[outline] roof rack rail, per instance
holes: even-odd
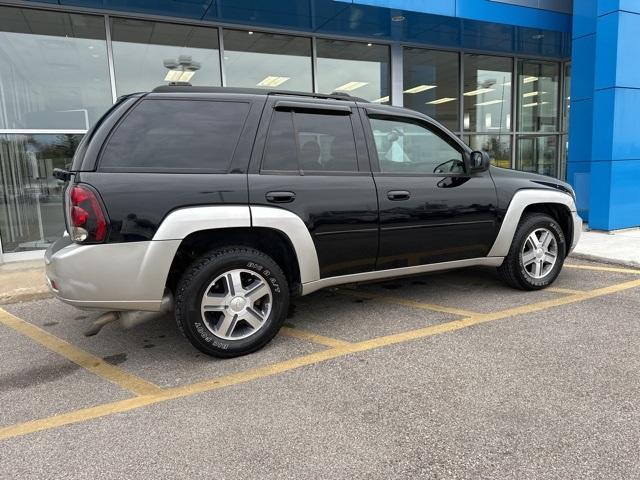
[[[155,88],[151,91],[159,93],[182,92],[205,93],[233,93],[263,95],[281,95],[305,97],[324,99],[330,99],[366,103],[370,103],[365,99],[353,96],[345,92],[333,92],[329,94],[280,90],[270,90],[255,88],[227,87],[215,87],[193,86],[188,82],[172,82],[167,85],[162,85]]]

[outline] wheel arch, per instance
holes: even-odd
[[[505,257],[508,253],[515,233],[523,215],[528,212],[536,212],[549,214],[558,221],[564,233],[567,245],[572,245],[575,232],[573,230],[572,214],[576,211],[575,202],[571,196],[563,192],[539,189],[518,190],[512,198],[495,241],[488,255]]]
[[[301,288],[300,270],[296,253],[291,241],[284,232],[274,229],[262,227],[236,227],[232,228],[216,228],[199,230],[191,233],[182,240],[173,258],[165,286],[173,290],[185,270],[199,257],[209,251],[219,248],[231,246],[240,246],[254,248],[270,256],[282,269],[289,284],[291,293],[296,294],[300,292]]]

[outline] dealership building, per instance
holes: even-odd
[[[326,93],[341,91],[373,102],[407,107],[431,116],[452,130],[474,149],[486,151],[496,165],[566,179],[576,190],[579,213],[593,229],[613,230],[640,226],[640,103],[637,33],[640,29],[640,0],[249,0],[56,0],[22,1],[0,0],[0,262],[40,257],[44,249],[63,232],[62,184],[51,176],[53,168],[68,166],[80,139],[121,95],[148,90],[171,81],[187,81],[194,85],[252,87]]]

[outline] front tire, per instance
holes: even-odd
[[[499,274],[506,283],[515,288],[529,291],[542,289],[547,287],[555,281],[562,268],[566,254],[566,241],[562,229],[556,220],[548,215],[537,213],[524,215],[514,235],[509,252],[503,263],[498,269]]]
[[[212,251],[197,259],[184,273],[177,286],[175,316],[179,328],[196,349],[212,356],[227,358],[244,355],[260,349],[277,334],[286,317],[289,301],[289,290],[286,277],[279,266],[266,254],[248,247],[228,247]]]

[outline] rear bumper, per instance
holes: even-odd
[[[573,230],[573,236],[571,245],[568,253],[571,253],[575,248],[582,234],[582,230],[583,222],[581,218],[576,211],[571,212],[572,216]]]
[[[135,310],[156,311],[160,310],[167,277],[173,259],[181,240],[152,241],[91,245],[81,245],[73,243],[68,237],[63,237],[49,247],[45,254],[46,275],[50,290],[58,298],[64,302],[77,307],[112,310]]]

